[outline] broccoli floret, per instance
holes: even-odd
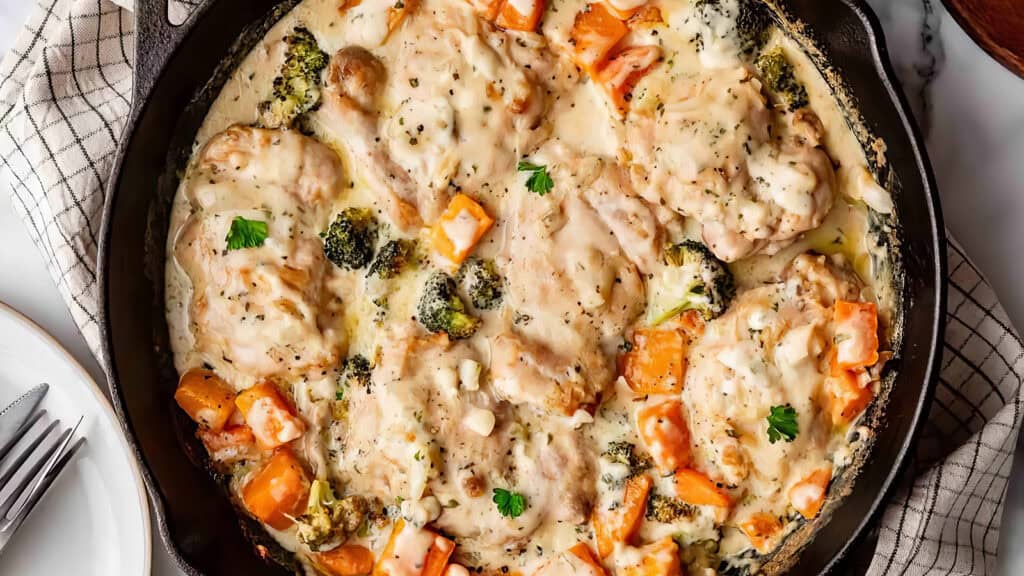
[[[353,270],[362,268],[369,264],[373,256],[374,245],[377,237],[377,222],[370,209],[352,207],[342,211],[321,236],[324,240],[324,251],[327,258],[336,265],[342,268]]]
[[[372,365],[363,355],[354,355],[344,361],[337,377],[337,384],[335,396],[335,401],[332,406],[332,414],[335,420],[348,420],[349,391],[352,387],[367,388],[371,385],[371,377]]]
[[[286,45],[285,59],[278,76],[273,80],[272,98],[261,103],[259,107],[262,125],[271,128],[288,127],[301,115],[316,108],[320,102],[321,95],[320,91],[321,75],[329,60],[328,55],[320,49],[313,34],[305,27],[297,27],[282,39]]]
[[[645,516],[647,520],[663,523],[674,523],[681,519],[692,517],[696,511],[693,506],[684,502],[680,499],[651,492],[648,499]]]
[[[738,0],[731,2],[724,0],[698,0],[695,5],[696,13],[711,33],[727,35],[734,32],[739,54],[749,58],[762,49],[769,39],[774,22],[769,10],[762,0]],[[723,20],[735,24],[728,30],[723,30],[716,23]],[[702,48],[706,39],[699,38]]]
[[[480,320],[468,314],[465,303],[458,297],[456,281],[443,272],[437,271],[430,276],[423,287],[418,305],[418,320],[426,329],[432,332],[444,332],[454,339],[463,339],[472,336],[479,326]]]
[[[687,240],[666,248],[665,253],[666,268],[649,282],[648,321],[653,325],[663,322],[686,310],[698,310],[705,320],[716,318],[724,312],[735,295],[735,287],[732,274],[724,263],[716,258],[706,246],[697,241]]]
[[[469,296],[474,308],[482,310],[492,310],[498,308],[501,304],[503,296],[503,281],[493,260],[477,258],[470,258],[461,267],[458,273],[458,282],[465,290]]]
[[[740,44],[740,52],[747,56],[751,56],[762,48],[767,43],[774,22],[767,6],[760,0],[740,0],[736,20],[736,29]]]
[[[685,544],[680,542],[680,559],[685,565],[689,574],[703,574],[720,566],[720,560],[718,556],[719,548],[718,541],[713,539],[707,539]]]
[[[641,474],[652,466],[650,459],[645,455],[637,452],[634,444],[626,441],[614,441],[609,443],[608,447],[601,455],[609,461],[625,465],[629,468],[631,477]]]
[[[350,386],[368,387],[371,382],[371,376],[372,366],[369,360],[361,354],[357,354],[346,359],[344,363],[344,370],[342,375],[346,383]]]
[[[389,241],[383,245],[370,265],[367,276],[376,276],[385,280],[391,279],[397,276],[408,266],[414,262],[415,256],[416,242],[412,240],[399,239]]]
[[[780,46],[759,55],[755,62],[755,66],[764,82],[765,87],[790,110],[796,110],[808,105],[808,96],[805,88],[796,78],[794,69]]]
[[[330,549],[343,541],[350,534],[358,531],[367,518],[369,506],[365,499],[359,496],[347,496],[340,499],[336,498],[329,483],[323,480],[314,480],[311,485],[306,512],[295,519],[297,529],[296,534],[298,540],[314,551]]]

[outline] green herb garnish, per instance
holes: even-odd
[[[526,182],[527,189],[541,196],[545,195],[553,189],[553,181],[547,171],[547,166],[534,164],[524,161],[520,161],[517,167],[518,171],[531,173]]]
[[[227,243],[227,251],[262,246],[268,235],[268,226],[266,222],[246,219],[240,216],[236,216],[232,222],[230,229],[225,239]]]
[[[525,497],[521,494],[500,488],[494,488],[492,500],[496,505],[499,512],[503,517],[515,518],[519,516],[525,511],[526,505]]]
[[[793,407],[788,404],[784,406],[772,406],[768,418],[768,434],[769,442],[773,444],[779,440],[784,439],[788,442],[794,441],[798,433],[797,412]]]

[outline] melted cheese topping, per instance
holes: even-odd
[[[722,0],[718,10],[699,12],[691,2],[608,0],[620,14],[654,5],[664,22],[633,26],[621,45],[658,45],[663,56],[630,92],[628,113],[620,117],[600,85],[573,65],[571,31],[583,0],[550,1],[539,33],[503,31],[479,16],[465,0],[369,1],[305,0],[273,27],[228,80],[199,132],[195,153],[174,204],[167,261],[167,315],[178,370],[208,365],[239,391],[268,378],[283,384],[307,430],[304,435],[277,406],[253,406],[247,423],[254,431],[277,430],[275,443],[288,442],[313,477],[331,479],[337,493],[363,496],[407,522],[383,566],[390,575],[418,576],[439,530],[457,540],[454,559],[468,566],[559,575],[596,576],[598,570],[567,550],[577,542],[593,542],[592,513],[624,506],[623,484],[638,470],[609,454],[614,443],[632,443],[640,456],[662,461],[681,443],[693,454],[690,466],[714,479],[731,496],[731,508],[682,504],[668,520],[649,509],[631,543],[648,544],[670,537],[695,550],[717,540],[716,562],[750,565],[751,540],[738,527],[757,513],[787,519],[774,543],[796,527],[788,518],[821,497],[823,488],[799,481],[826,465],[840,473],[856,448],[831,422],[822,400],[836,334],[830,309],[836,299],[878,300],[883,318],[892,311],[885,279],[873,276],[886,257],[869,233],[869,210],[891,215],[893,201],[867,170],[864,154],[822,77],[795,44],[775,31],[768,46],[783,48],[808,92],[810,107],[793,114],[776,108],[750,60],[738,52],[737,0]],[[648,300],[682,301],[692,290],[664,259],[663,247],[686,239],[700,240],[729,265],[740,292],[727,310],[687,343],[681,399],[689,436],[665,422],[637,422],[637,411],[661,398],[638,396],[619,372],[622,350],[636,328],[653,328],[666,310],[648,308]],[[457,191],[473,196],[496,222],[478,243],[479,220],[466,209],[439,224],[456,251],[493,261],[503,279],[501,306],[490,310],[467,309],[482,322],[474,336],[458,341],[427,333],[415,320],[422,284],[444,259],[430,252],[428,230]],[[299,25],[309,28],[327,55],[356,46],[384,70],[378,94],[348,93],[349,85],[325,85],[321,105],[303,122],[313,135],[253,128],[284,58],[283,37]],[[333,266],[323,255],[320,233],[344,207],[371,207],[380,223],[378,245],[389,239],[419,240],[417,264],[389,281]],[[223,242],[236,216],[266,222],[269,236],[261,246],[228,251]],[[771,441],[765,418],[780,405],[795,409],[798,433],[792,441]],[[370,386],[338,386],[344,359],[360,354],[374,363]],[[644,548],[619,544],[604,566],[623,572],[641,570]],[[383,518],[349,539],[382,554],[391,528]],[[545,195],[528,191],[520,161],[543,167],[555,186]],[[492,499],[497,488],[522,495],[526,507],[518,517],[502,516]],[[291,528],[269,532],[308,565],[314,555]],[[238,491],[266,454],[252,460],[227,459]],[[656,497],[678,496],[674,479],[649,471]],[[534,1],[510,0],[511,9],[529,15]],[[643,448],[637,429],[662,442]],[[247,457],[255,450],[218,448]],[[453,564],[451,576],[469,572]]]

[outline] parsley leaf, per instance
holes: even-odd
[[[798,433],[797,412],[793,407],[788,404],[784,406],[772,406],[768,418],[768,434],[769,442],[773,444],[778,441],[783,439],[787,442],[794,441]]]
[[[240,216],[236,216],[232,222],[230,229],[225,239],[227,243],[227,251],[262,246],[268,235],[268,226],[266,222],[246,219]]]
[[[526,505],[525,497],[521,494],[500,488],[494,488],[492,500],[495,503],[500,514],[505,517],[515,518],[521,515],[525,511]]]
[[[529,172],[530,174],[526,182],[526,186],[528,190],[537,194],[543,196],[552,190],[554,183],[547,171],[547,167],[543,165],[539,165],[524,161],[520,161],[516,169],[521,172]]]

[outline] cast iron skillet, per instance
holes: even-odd
[[[162,538],[181,567],[190,575],[285,574],[289,568],[265,559],[280,552],[255,524],[235,513],[220,481],[203,468],[205,453],[193,436],[194,427],[171,400],[177,381],[170,354],[163,306],[164,254],[170,204],[199,126],[232,67],[297,0],[209,0],[183,25],[175,28],[167,22],[165,0],[139,0],[136,4],[136,43],[134,100],[107,192],[100,255],[100,279],[104,310],[104,362],[116,411],[140,462]],[[866,145],[874,135],[886,143],[886,164],[873,168],[894,194],[901,223],[894,247],[902,277],[902,339],[890,385],[884,417],[876,407],[877,439],[854,483],[839,486],[850,494],[833,506],[788,573],[817,575],[835,569],[880,509],[899,472],[930,404],[944,319],[945,291],[945,245],[935,186],[922,141],[900,90],[896,87],[878,22],[862,0],[785,0],[785,10],[807,25],[820,52],[811,51],[818,67],[832,67],[848,83],[845,88],[830,74],[833,88],[849,97],[847,102]],[[287,567],[289,555],[279,554]]]

